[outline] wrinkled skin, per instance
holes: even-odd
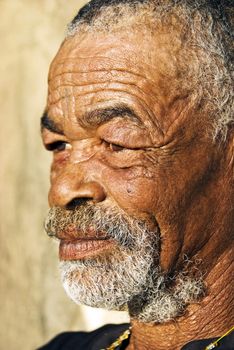
[[[51,174],[50,205],[64,207],[75,198],[87,198],[95,202],[104,202],[109,206],[117,206],[129,215],[146,220],[156,219],[161,233],[160,265],[164,271],[179,270],[182,266],[184,253],[191,259],[201,259],[201,271],[207,274],[208,288],[213,285],[215,278],[214,271],[221,273],[230,263],[229,248],[233,222],[233,218],[230,214],[233,143],[230,134],[226,143],[218,146],[211,140],[209,112],[204,104],[200,103],[200,92],[185,85],[186,75],[180,68],[183,61],[182,44],[179,33],[174,32],[172,44],[171,34],[158,32],[156,36],[147,38],[140,33],[109,35],[99,34],[97,38],[90,34],[78,35],[68,39],[63,43],[51,66],[49,77],[49,93],[46,111],[60,133],[44,129],[42,135],[46,147],[55,142],[60,141],[59,146],[54,152]],[[133,337],[129,349],[155,349],[155,343],[159,342],[157,349],[179,349],[186,341],[197,337],[218,335],[224,331],[231,321],[226,314],[221,317],[225,322],[220,321],[206,327],[209,307],[209,299],[200,307],[196,306],[189,308],[188,315],[181,318],[181,335],[172,324],[151,327],[139,325],[133,322]],[[94,111],[122,105],[134,111],[138,118],[134,120],[127,116],[117,116],[96,126]],[[217,295],[224,281],[214,289]],[[91,118],[86,117],[92,111]],[[227,295],[222,298],[227,302]],[[168,333],[167,339],[162,335]],[[194,63],[197,58],[194,52]]]

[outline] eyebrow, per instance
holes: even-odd
[[[63,131],[60,128],[48,115],[49,114],[45,111],[42,116],[41,119],[41,132],[45,129],[46,129],[54,133],[61,134],[59,135],[64,135]]]
[[[108,108],[104,108],[96,109],[92,111],[85,113],[79,120],[79,122],[83,125],[81,126],[92,127],[96,127],[111,120],[115,118],[127,118],[135,122],[141,123],[141,120],[133,110],[127,106],[123,104],[119,105],[118,105]]]
[[[121,105],[117,105],[113,107],[107,108],[103,108],[92,110],[94,111],[87,112],[79,118],[79,124],[83,127],[97,127],[113,119],[118,118],[127,118],[134,122],[142,124],[141,120],[138,116],[132,109],[122,103]],[[60,127],[48,116],[47,112],[44,112],[41,118],[41,130],[46,129],[58,134],[64,135],[64,134]]]

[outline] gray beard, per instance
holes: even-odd
[[[123,310],[127,308],[131,317],[145,323],[163,323],[171,320],[183,314],[187,304],[198,300],[204,293],[204,286],[201,279],[190,278],[181,272],[176,274],[169,279],[166,275],[162,273],[158,263],[159,259],[159,252],[160,234],[156,228],[153,232],[148,229],[145,224],[132,220],[128,225],[126,220],[121,221],[121,217],[118,214],[118,230],[112,230],[111,236],[119,242],[118,248],[109,253],[87,259],[75,261],[64,261],[60,262],[60,267],[62,282],[65,290],[68,295],[75,303],[112,310]],[[106,215],[105,219],[110,222]]]

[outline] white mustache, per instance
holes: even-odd
[[[136,246],[136,231],[138,235],[146,231],[148,225],[145,222],[130,218],[115,208],[105,208],[92,205],[87,203],[72,210],[68,210],[58,207],[54,207],[49,210],[45,223],[45,230],[49,236],[53,238],[64,239],[67,237],[75,239],[81,237],[87,237],[91,236],[94,237],[111,238],[117,241],[121,245],[133,250]]]

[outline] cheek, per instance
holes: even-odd
[[[111,198],[113,198],[122,209],[127,211],[130,214],[135,214],[139,215],[145,213],[150,215],[154,213],[157,206],[157,197],[155,182],[155,178],[151,174],[147,174],[145,170],[141,168],[136,168],[134,169],[123,169],[115,171],[111,171],[106,174],[105,173],[106,181],[108,185],[108,191]]]

